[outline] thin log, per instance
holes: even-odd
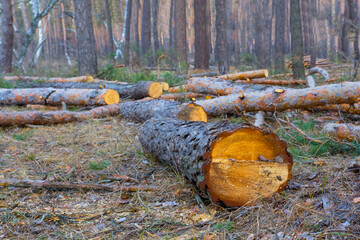
[[[260,127],[265,124],[265,113],[264,111],[260,111],[255,115],[255,119],[254,126],[259,127]]]
[[[286,80],[268,79],[250,79],[246,80],[238,80],[234,81],[237,83],[248,84],[257,84],[274,85],[282,86],[295,85],[306,85],[307,82],[303,80]]]
[[[126,118],[138,122],[143,122],[149,119],[154,118],[175,118],[190,121],[202,121],[207,122],[207,115],[203,108],[193,103],[182,103],[174,101],[164,100],[156,99],[158,100],[142,101],[130,101],[122,103],[120,110],[121,114]]]
[[[200,98],[204,96],[204,94],[188,92],[183,92],[185,93],[176,93],[170,94],[172,93],[162,95],[160,98],[160,99],[173,100],[177,101],[181,100],[197,98]]]
[[[243,72],[231,74],[229,74],[218,76],[218,78],[229,80],[243,80],[257,78],[266,78],[270,75],[269,74],[267,69],[260,69],[262,70],[257,70],[253,71]]]
[[[309,74],[319,73],[320,74],[324,77],[325,81],[326,80],[330,79],[328,72],[324,69],[320,67],[313,67],[315,68],[312,68],[309,70]]]
[[[307,87],[312,88],[316,87],[316,84],[314,78],[312,76],[308,76],[306,77]]]
[[[118,103],[120,99],[119,95],[116,91],[109,89],[66,89],[44,88],[37,88],[35,89],[0,89],[0,105],[23,105],[30,104],[53,105],[62,105],[62,101],[67,105],[109,105]]]
[[[283,190],[287,182],[291,177],[292,157],[287,151],[285,142],[281,140],[273,133],[245,124],[230,124],[226,122],[214,122],[210,123],[181,121],[174,119],[150,119],[144,123],[140,131],[139,139],[144,151],[156,158],[171,166],[178,173],[184,175],[201,190],[208,193],[214,203],[222,203],[229,207],[255,204],[258,199],[271,197],[273,193]]]
[[[146,97],[151,97],[156,98],[161,96],[163,92],[163,86],[158,82],[144,81],[140,81],[132,84],[126,83],[128,84],[122,84],[106,82],[102,83],[102,82],[93,83],[75,82],[66,82],[62,83],[54,82],[39,83],[35,82],[28,82],[26,87],[41,88],[49,88],[68,89],[72,88],[81,89],[112,89],[118,92],[119,96],[123,99],[127,98],[136,99],[140,99]]]
[[[51,110],[54,111],[62,109],[60,108],[62,107],[52,106],[40,105],[32,104],[28,104],[24,107],[26,108],[34,110],[43,110],[47,111]]]
[[[130,192],[141,191],[150,191],[159,190],[159,188],[152,186],[128,186],[110,185],[96,184],[76,182],[51,182],[39,180],[31,180],[25,179],[27,180],[13,179],[0,179],[0,186],[5,187],[11,187],[34,188],[57,189],[79,189],[86,190],[109,191],[126,191]]]
[[[345,82],[340,84],[335,84],[320,86],[314,88],[296,89],[283,89],[285,88],[270,89],[263,91],[250,92],[225,96],[207,100],[199,100],[194,102],[201,106],[202,106],[209,116],[217,116],[226,113],[236,113],[236,111],[267,111],[271,112],[287,110],[288,109],[309,108],[328,104],[357,103],[360,96],[360,82]]]
[[[330,135],[335,137],[340,140],[345,140],[352,141],[359,140],[360,138],[360,126],[358,126],[351,124],[350,124],[329,123],[324,126],[322,131]]]
[[[85,75],[87,76],[83,76],[68,78],[63,78],[59,77],[55,78],[41,77],[20,76],[3,76],[4,80],[11,81],[34,81],[53,82],[59,82],[63,83],[64,82],[93,82],[94,80],[92,76],[91,76]]]
[[[322,106],[319,106],[311,108],[311,110],[324,111],[334,111],[338,112],[338,111],[346,113],[355,114],[360,114],[360,104],[358,103],[354,103],[356,104],[330,104]]]

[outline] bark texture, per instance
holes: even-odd
[[[210,51],[209,53],[208,25],[206,24],[209,20],[207,18],[208,14],[207,13],[207,0],[195,0],[194,3],[194,11],[195,17],[194,21],[195,21],[194,25],[195,31],[195,68],[200,69],[208,69],[209,67]]]
[[[286,89],[280,88],[254,92],[224,96],[208,100],[199,100],[194,103],[196,103],[204,108],[208,115],[217,116],[226,113],[235,113],[241,111],[267,111],[271,112],[278,111],[282,111],[288,109],[307,108],[329,104],[353,103],[357,103],[360,96],[360,83],[356,82],[345,82],[340,84],[325,85],[309,89]]]
[[[146,56],[147,62],[144,64],[150,66],[152,63],[151,42],[151,7],[150,0],[143,0],[142,11],[141,33],[141,54],[144,55],[148,55]]]
[[[149,119],[154,118],[174,118],[186,120],[199,121],[203,121],[207,122],[207,116],[204,110],[200,107],[191,103],[192,104],[185,103],[183,104],[179,102],[166,100],[151,100],[149,101],[133,101],[125,102],[121,105],[120,110],[121,114],[126,118],[138,122],[143,122]],[[194,116],[190,116],[191,113]]]
[[[33,88],[48,88],[69,89],[112,89],[118,92],[119,95],[122,99],[127,98],[136,99],[140,99],[146,97],[152,97],[156,98],[162,96],[163,88],[160,83],[156,82],[145,81],[141,81],[133,84],[128,84],[106,83],[107,82],[101,83],[94,83],[72,82],[61,82],[63,83],[58,82],[38,83],[32,83],[28,82],[26,86]]]
[[[217,50],[217,54],[218,68],[219,74],[225,74],[229,72],[229,64],[228,47],[227,30],[226,25],[227,27],[227,1],[225,0],[215,0],[216,14],[216,28]]]
[[[64,78],[58,77],[54,78],[42,77],[21,76],[4,76],[3,78],[8,81],[32,81],[51,82],[56,82],[60,83],[69,82],[92,82],[95,80],[90,76],[83,76],[68,78]]]
[[[8,73],[12,71],[12,65],[13,43],[14,35],[13,22],[12,7],[11,0],[3,0],[1,1],[2,5],[1,22],[2,22],[1,31],[2,32],[1,37],[0,61],[0,73]]]
[[[284,0],[273,0],[275,11],[275,49],[274,53],[275,69],[276,70],[280,71],[284,69],[284,65],[285,45],[285,5],[283,1]]]
[[[281,86],[298,85],[306,85],[307,83],[307,81],[301,80],[287,80],[269,79],[250,79],[248,80],[239,80],[235,81],[236,83],[249,84],[255,84],[274,85]]]
[[[125,65],[128,66],[130,65],[130,31],[131,27],[132,9],[132,5],[133,1],[132,0],[128,0],[127,5],[126,19],[125,26],[125,34],[124,53],[124,57]],[[135,31],[137,30],[136,28]]]
[[[181,62],[181,67],[177,70],[183,70],[180,68],[185,68],[186,73],[187,71],[187,43],[186,22],[186,1],[179,1],[175,0],[175,32],[175,49],[177,53],[178,57],[178,61],[180,65]]]
[[[260,69],[262,70],[257,70],[245,72],[236,73],[232,74],[228,74],[219,76],[218,78],[230,80],[244,80],[256,78],[265,78],[269,76],[268,71],[268,69]]]
[[[335,137],[340,140],[346,140],[350,141],[359,140],[360,138],[360,127],[352,124],[343,124],[333,123],[329,123],[324,126],[322,131],[329,134],[330,135]]]
[[[94,35],[92,18],[88,16],[92,16],[92,8],[91,1],[73,0],[75,11],[76,38],[77,44],[77,56],[78,70],[78,74],[83,75],[89,74],[92,75],[96,75],[98,71],[97,67],[97,63],[96,44]]]
[[[304,67],[303,62],[303,41],[302,30],[301,13],[299,0],[290,0],[290,12],[291,10],[290,19],[291,41],[292,66],[293,71],[293,75],[295,79],[304,79],[305,77]]]
[[[240,206],[252,204],[261,197],[270,197],[275,192],[281,191],[291,177],[292,158],[286,149],[286,144],[278,138],[275,134],[246,125],[234,125],[224,122],[205,123],[201,122],[189,122],[172,119],[150,119],[144,123],[140,131],[139,139],[145,152],[151,153],[156,158],[171,166],[179,174],[183,174],[194,184],[203,191],[208,193],[213,203],[222,203],[228,206]]]
[[[118,103],[120,99],[119,95],[116,91],[109,89],[93,90],[95,89],[66,89],[44,88],[37,88],[35,89],[0,89],[0,105],[21,105],[32,104],[55,105],[62,105],[62,101],[67,105],[108,105]]]

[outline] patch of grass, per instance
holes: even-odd
[[[229,222],[222,223],[218,223],[213,226],[214,229],[218,231],[223,231],[225,230],[229,232],[232,232],[236,230],[234,227],[234,222],[232,221],[227,221]]]
[[[32,135],[33,137],[33,132],[35,131],[31,130],[29,131],[27,131],[20,134],[14,134],[12,135],[13,139],[17,140],[18,141],[24,141],[28,140]]]
[[[128,73],[126,68],[116,68],[112,65],[110,63],[99,69],[99,72],[97,76],[98,78],[108,80],[114,80],[121,81],[130,82],[131,80],[130,74]]]
[[[14,87],[13,84],[7,81],[2,78],[0,78],[0,88],[3,88],[10,89]]]
[[[183,79],[178,77],[172,73],[171,72],[167,72],[163,74],[163,78],[165,82],[166,82],[171,86],[178,84],[183,81]]]
[[[89,168],[92,170],[102,170],[106,168],[110,165],[110,162],[105,160],[106,161],[98,162],[100,163],[93,162],[89,162]]]

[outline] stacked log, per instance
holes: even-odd
[[[98,83],[71,82],[46,82],[42,83],[34,82],[28,82],[27,85],[28,87],[37,88],[47,88],[70,89],[112,89],[118,92],[120,98],[124,99],[128,98],[135,99],[140,99],[146,97],[150,97],[157,98],[161,96],[163,92],[163,87],[167,87],[162,85],[158,82],[144,81],[140,81],[132,84],[120,84],[114,83],[104,82],[104,84]]]
[[[244,124],[230,124],[226,122],[216,122],[210,123],[181,121],[174,119],[150,119],[144,123],[140,131],[139,139],[145,152],[149,153],[153,156],[169,165],[177,172],[184,175],[201,190],[208,193],[214,203],[221,203],[230,207],[234,207],[254,204],[258,199],[271,197],[275,193],[283,190],[287,182],[291,177],[292,157],[287,151],[286,144],[273,133]]]
[[[260,70],[256,70],[252,71],[229,74],[218,76],[218,78],[228,80],[243,80],[257,78],[266,78],[270,75],[269,74],[267,69],[262,69]]]
[[[24,105],[31,104],[54,105],[62,105],[63,102],[67,105],[109,105],[118,103],[120,99],[119,95],[116,91],[109,89],[66,89],[44,88],[38,88],[36,89],[0,89],[0,105]]]
[[[57,78],[39,77],[21,76],[3,76],[4,80],[11,81],[34,81],[53,82],[93,82],[94,80],[92,76],[83,76],[68,78],[63,78],[59,77]]]

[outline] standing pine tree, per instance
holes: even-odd
[[[293,75],[295,79],[301,79],[305,78],[305,74],[303,62],[303,46],[302,27],[300,9],[300,5],[299,0],[291,0],[290,3],[290,20],[291,42],[291,51],[292,57]]]

